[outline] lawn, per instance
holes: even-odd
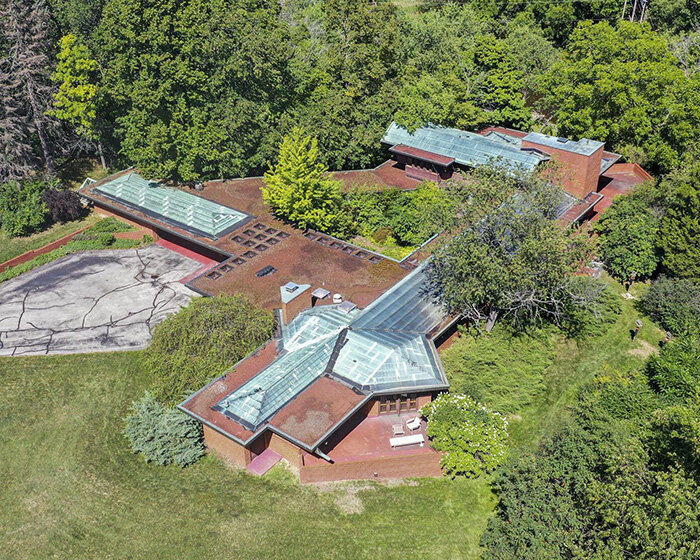
[[[40,232],[24,237],[20,237],[10,238],[0,231],[0,263],[13,258],[25,252],[40,248],[47,244],[57,240],[86,226],[96,223],[100,218],[91,212],[86,218],[61,224],[56,224],[44,231]]]
[[[381,558],[403,559],[408,555],[429,559],[478,558],[478,539],[495,501],[486,481],[431,480],[391,487],[372,483],[347,483],[326,488],[304,487],[280,470],[260,479],[229,468],[212,456],[185,470],[150,465],[130,453],[120,433],[128,402],[141,394],[148,381],[139,368],[138,353],[110,354],[0,359],[0,537],[4,557],[18,559],[71,558],[234,559]]]
[[[123,417],[131,400],[140,396],[149,382],[139,366],[139,352],[87,355],[0,359],[0,535],[5,557],[23,559],[63,558],[242,559],[371,558],[478,559],[478,541],[496,502],[487,479],[410,481],[401,485],[382,485],[372,482],[334,484],[320,488],[300,485],[291,475],[279,467],[261,479],[230,468],[211,455],[186,470],[149,465],[129,452],[121,433]],[[630,342],[629,330],[638,316],[630,302],[625,300],[622,314],[606,333],[581,345],[558,339],[554,359],[544,373],[544,388],[511,421],[513,452],[533,446],[562,422],[578,388],[606,367],[633,367],[642,364],[645,354],[656,346],[662,333],[647,320],[637,342]]]
[[[614,323],[610,324],[603,334],[580,342],[567,339],[555,333],[551,334],[554,350],[554,360],[543,370],[543,388],[528,403],[509,415],[509,432],[513,448],[534,449],[542,438],[550,434],[565,421],[569,406],[574,403],[578,390],[588,382],[594,379],[595,375],[608,369],[625,371],[642,366],[647,356],[658,348],[664,333],[648,318],[642,316],[634,307],[633,301],[621,298],[622,310]],[[637,318],[642,318],[644,326],[635,341],[631,341],[630,332]],[[647,288],[643,283],[632,286],[631,294],[638,296]],[[621,295],[624,291],[620,284],[609,279],[609,283],[615,292]],[[495,403],[504,400],[502,395],[495,394],[491,397]],[[532,384],[532,380],[522,379],[522,383]],[[490,404],[488,398],[480,395],[486,404]],[[451,373],[446,359],[447,375]],[[506,355],[505,362],[514,358]]]

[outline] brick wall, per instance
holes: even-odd
[[[20,255],[0,264],[0,272],[2,272],[9,268],[29,261],[40,255],[50,252],[65,245],[77,235],[87,230],[90,226],[86,226],[79,230],[63,237],[38,249],[28,251]]]
[[[529,141],[523,140],[522,148],[535,148],[550,155],[553,162],[557,164],[559,174],[558,178],[562,187],[568,192],[579,199],[583,199],[588,193],[597,189],[603,152],[602,146],[594,154],[588,156],[561,149],[554,148]]]
[[[294,468],[299,469],[302,465],[302,459],[303,451],[297,446],[276,434],[272,433],[270,436],[268,447],[283,456]]]
[[[310,483],[330,481],[379,478],[384,479],[414,477],[438,477],[442,475],[439,463],[441,455],[437,452],[427,453],[423,451],[412,455],[406,454],[389,457],[351,461],[331,464],[320,464],[308,466],[303,466],[300,470],[300,482],[305,483]],[[376,471],[377,477],[373,476]]]
[[[216,431],[205,425],[203,425],[204,442],[209,450],[213,451],[229,462],[241,467],[246,467],[252,459],[251,452],[243,446]]]

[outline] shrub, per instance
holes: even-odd
[[[154,399],[148,391],[141,400],[132,402],[132,412],[126,417],[124,433],[130,442],[133,452],[142,454],[147,462],[153,462],[160,465],[174,464],[184,467],[197,461],[204,453],[201,425],[195,420],[176,409],[165,407]]]
[[[435,234],[450,226],[454,223],[456,206],[446,191],[432,183],[424,182],[415,191],[404,193],[396,200],[399,204],[389,209],[392,229],[400,243],[407,245],[419,245]]]
[[[88,230],[92,232],[97,232],[120,233],[134,230],[135,228],[129,224],[113,217],[109,217],[101,220]]]
[[[243,358],[271,337],[273,328],[273,314],[256,307],[241,295],[221,295],[213,298],[196,298],[180,312],[169,317],[155,328],[151,345],[144,353],[144,366],[153,375],[152,391],[155,398],[167,405],[174,405]]]
[[[422,409],[422,414],[428,418],[427,435],[432,438],[432,444],[435,449],[442,452],[441,465],[447,474],[453,477],[461,475],[468,476],[476,476],[493,470],[505,460],[507,448],[507,421],[503,416],[490,410],[467,395],[452,393],[443,393]]]
[[[688,332],[700,333],[700,284],[688,279],[673,279],[662,276],[652,283],[650,287],[640,299],[640,306],[642,310],[669,331],[677,335]]]
[[[554,354],[554,346],[549,331],[536,331],[532,334],[514,334],[508,329],[498,327],[491,332],[474,336],[463,330],[459,339],[443,353],[442,360],[453,390],[460,393],[466,393],[476,400],[499,412],[511,414],[520,410],[544,389],[544,372],[552,362]]]
[[[700,339],[696,336],[686,335],[666,344],[658,355],[651,356],[647,363],[646,370],[653,387],[666,396],[682,400],[700,395]]]
[[[49,216],[46,205],[41,198],[47,186],[43,181],[35,181],[15,182],[0,184],[0,225],[5,234],[11,237],[27,235],[41,229],[47,224]]]
[[[47,207],[52,222],[65,222],[79,219],[85,214],[85,210],[81,204],[79,196],[74,191],[66,190],[61,190],[54,188],[49,188],[43,192],[41,199]]]

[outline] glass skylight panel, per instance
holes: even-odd
[[[532,170],[545,158],[537,154],[520,150],[517,146],[498,140],[473,133],[449,128],[429,125],[419,128],[413,134],[404,128],[392,123],[384,136],[383,141],[390,144],[403,144],[416,148],[454,158],[459,163],[463,165],[472,166],[494,163],[505,167],[520,168],[526,170]]]
[[[95,191],[123,204],[197,233],[214,238],[223,232],[229,230],[250,216],[244,213],[196,195],[177,189],[163,186],[146,180],[136,173],[129,173],[97,187]]]

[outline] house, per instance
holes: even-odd
[[[406,177],[418,180],[442,181],[459,175],[459,171],[491,163],[513,173],[542,171],[551,175],[552,179],[576,200],[565,219],[569,224],[596,217],[596,212],[609,206],[614,197],[651,178],[638,164],[618,164],[621,155],[605,151],[603,142],[583,138],[576,141],[535,132],[528,133],[502,127],[489,127],[477,133],[427,124],[412,132],[392,122],[382,139],[397,166],[403,168]],[[554,166],[545,166],[550,161]]]
[[[287,324],[283,324],[276,338],[180,404],[178,408],[202,423],[206,445],[236,465],[248,467],[268,456],[284,457],[299,473],[303,482],[357,478],[440,475],[439,454],[429,447],[417,444],[394,449],[390,442],[395,425],[407,432],[406,420],[417,415],[417,411],[448,385],[434,342],[448,324],[443,310],[424,294],[425,273],[420,266],[363,310],[348,302],[305,309]],[[423,424],[415,435],[426,433]]]

